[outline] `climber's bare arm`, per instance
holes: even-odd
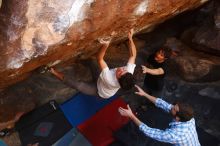
[[[135,45],[132,36],[133,38],[133,34],[134,30],[132,29],[131,29],[128,34],[129,42],[129,50],[130,56],[128,62],[128,63],[133,64],[135,64],[136,54],[137,54],[136,51],[136,46]]]
[[[98,64],[100,69],[102,70],[107,67],[108,67],[107,64],[104,59],[105,54],[108,47],[110,43],[110,39],[109,41],[104,41],[102,40],[99,42],[103,45],[102,46],[97,54],[97,58]]]

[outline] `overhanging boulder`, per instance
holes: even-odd
[[[99,45],[97,39],[113,35],[113,41],[125,39],[130,28],[134,28],[136,33],[142,30],[150,30],[158,24],[184,11],[198,7],[207,1],[207,0],[138,0],[62,0],[64,1],[56,0],[51,1],[45,0],[4,0],[0,12],[0,59],[0,89],[6,87],[26,78],[34,69],[51,62],[67,60],[74,57],[82,56],[86,57],[95,53],[100,46]]]

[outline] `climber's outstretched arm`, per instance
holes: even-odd
[[[133,34],[134,30],[132,29],[131,29],[128,34],[129,44],[129,50],[130,56],[128,62],[129,63],[131,64],[135,64],[136,54],[137,54],[136,51],[136,46],[135,45],[132,36],[133,38]]]
[[[100,69],[102,70],[107,67],[108,67],[107,64],[104,59],[105,54],[108,47],[110,43],[110,40],[106,41],[102,40],[99,42],[103,45],[102,46],[97,54],[97,58],[98,64]]]

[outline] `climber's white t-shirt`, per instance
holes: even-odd
[[[98,93],[100,97],[105,98],[109,98],[115,94],[120,88],[120,85],[117,78],[116,77],[116,72],[117,68],[111,69],[110,70],[107,66],[106,68],[104,68],[100,74],[100,75],[97,82]],[[124,66],[124,67],[127,71],[128,72],[132,74],[133,74],[134,70],[136,65],[134,64],[129,64],[128,62],[127,66]]]

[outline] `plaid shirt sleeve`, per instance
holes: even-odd
[[[143,132],[146,136],[151,137],[153,139],[163,142],[174,144],[178,143],[180,140],[180,138],[175,135],[172,131],[171,129],[161,130],[155,128],[151,128],[146,125],[143,123],[139,126],[139,130]]]
[[[156,107],[160,108],[167,112],[170,112],[173,105],[168,103],[160,98],[157,98],[155,103]]]

